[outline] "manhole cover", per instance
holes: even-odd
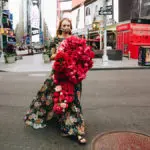
[[[92,150],[150,150],[150,137],[142,134],[131,132],[115,132],[106,134],[100,135],[98,135],[92,142]]]

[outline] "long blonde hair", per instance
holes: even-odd
[[[56,35],[57,37],[62,34],[61,27],[63,21],[66,20],[70,23],[70,27],[72,31],[72,24],[71,20],[67,18],[63,18],[59,23],[56,33]],[[71,35],[72,34],[70,30],[69,35]]]

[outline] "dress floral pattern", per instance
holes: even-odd
[[[38,92],[36,96],[33,100],[30,105],[30,107],[26,114],[24,118],[25,124],[31,126],[36,129],[46,127],[48,120],[50,120],[54,117],[56,117],[59,124],[60,129],[62,133],[69,135],[73,135],[75,136],[80,135],[84,135],[85,133],[85,125],[83,117],[82,110],[80,102],[81,95],[82,89],[82,83],[76,84],[74,87],[74,99],[73,103],[70,104],[68,110],[62,114],[55,114],[53,111],[53,106],[54,104],[52,98],[52,94],[54,90],[53,80],[52,75],[53,77],[53,71],[52,71],[49,76],[44,82],[44,83],[41,88]],[[54,47],[57,48],[57,47],[62,40],[63,39],[55,39],[53,45]]]

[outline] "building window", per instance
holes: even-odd
[[[94,17],[95,15],[95,18],[98,14],[98,6],[96,4],[95,9]]]
[[[78,11],[76,19],[76,28],[78,28],[80,15],[80,9],[78,9]]]
[[[86,16],[89,16],[90,14],[90,8],[88,6],[86,9]]]
[[[95,9],[96,14],[98,10],[97,11],[98,7],[96,4]]]

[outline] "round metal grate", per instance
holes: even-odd
[[[114,132],[112,133],[105,134],[101,135],[98,135],[92,142],[92,150],[150,150],[150,138],[149,136],[138,133],[130,132]]]

